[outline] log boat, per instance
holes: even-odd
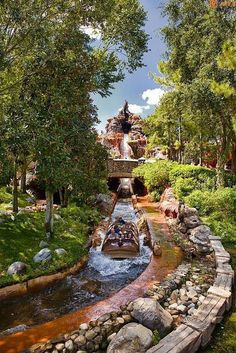
[[[137,226],[132,222],[127,222],[121,223],[113,222],[109,227],[103,242],[102,248],[102,252],[107,255],[115,259],[121,259],[132,258],[138,256],[140,251],[139,236]]]

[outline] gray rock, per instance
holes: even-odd
[[[196,215],[192,215],[194,216],[191,216],[184,218],[184,223],[187,228],[188,229],[192,229],[200,225],[201,225],[201,221],[199,219]]]
[[[89,327],[87,323],[84,323],[82,324],[78,327],[82,330],[87,330]]]
[[[74,344],[72,340],[69,340],[65,342],[65,347],[67,351],[68,352],[72,352],[74,349]]]
[[[135,323],[129,323],[122,328],[111,341],[108,346],[107,353],[144,353],[148,349],[149,349],[152,344],[152,340],[153,336],[152,331],[142,325]]]
[[[39,263],[39,262],[43,262],[51,260],[52,256],[51,258],[51,250],[47,248],[45,248],[41,250],[33,257],[34,262]]]
[[[187,311],[187,307],[185,305],[181,304],[177,306],[177,310],[182,313],[188,312]]]
[[[57,248],[59,249],[55,249],[55,253],[59,256],[63,256],[67,254],[67,251],[66,250],[62,248]]]
[[[25,263],[19,261],[15,261],[17,262],[12,263],[9,267],[7,271],[7,274],[11,275],[16,274],[24,274],[26,272],[27,266]]]
[[[55,347],[56,349],[56,350],[60,352],[61,351],[63,350],[65,346],[64,343],[58,343],[58,345],[57,343]]]
[[[139,298],[134,301],[133,310],[131,314],[138,322],[149,328],[153,330],[157,329],[162,337],[163,336],[170,331],[173,320],[170,314],[164,309],[162,307],[156,300],[149,298]]]
[[[40,240],[39,247],[42,248],[46,248],[50,245],[48,243],[42,240],[41,242]]]
[[[209,236],[212,235],[211,231],[209,227],[205,225],[201,225],[191,230],[189,240],[190,238],[190,241],[197,245],[204,246],[208,246],[209,244]]]
[[[79,346],[85,345],[87,340],[86,340],[85,336],[81,335],[80,335],[73,341]]]

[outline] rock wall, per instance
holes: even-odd
[[[105,132],[99,135],[99,141],[110,150],[110,154],[112,158],[122,158],[122,141],[124,136],[124,132],[128,132],[129,136],[128,144],[130,145],[131,149],[131,157],[137,159],[143,157],[145,153],[145,148],[147,141],[142,129],[143,121],[141,117],[137,115],[130,113],[128,119],[122,111],[118,115],[108,119],[106,127]]]
[[[187,208],[179,204],[177,227],[179,228],[184,240],[192,243],[195,254],[200,254],[206,257],[210,255],[203,255],[210,252],[214,257],[215,261],[214,265],[216,273],[212,284],[207,291],[207,295],[202,300],[202,302],[198,309],[193,312],[193,315],[187,316],[183,323],[163,339],[155,346],[148,350],[146,353],[194,353],[201,347],[205,347],[209,342],[216,325],[222,321],[224,313],[230,310],[232,303],[232,290],[234,278],[234,273],[230,264],[230,256],[221,243],[220,238],[213,235],[208,227],[202,225],[196,210]],[[166,201],[165,196],[161,202]],[[170,197],[171,191],[168,192]]]

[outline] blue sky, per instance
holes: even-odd
[[[131,74],[126,74],[125,80],[115,85],[112,95],[106,98],[96,97],[94,101],[98,108],[98,117],[101,122],[97,127],[98,131],[104,130],[107,119],[117,114],[118,110],[123,104],[125,99],[127,99],[130,105],[130,111],[134,113],[138,113],[144,118],[155,110],[155,104],[162,93],[159,86],[149,76],[149,72],[157,73],[157,64],[162,58],[165,51],[165,46],[160,34],[160,28],[166,24],[166,20],[161,15],[161,9],[157,7],[166,2],[163,0],[140,0],[145,9],[148,13],[148,18],[145,29],[146,31],[152,37],[149,41],[149,52],[144,57],[143,61],[146,67],[142,68]]]

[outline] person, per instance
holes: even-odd
[[[112,239],[110,240],[116,239],[116,235],[114,227],[112,227],[108,236],[108,239]]]
[[[118,219],[119,223],[123,225],[126,223],[122,217],[120,216]]]

